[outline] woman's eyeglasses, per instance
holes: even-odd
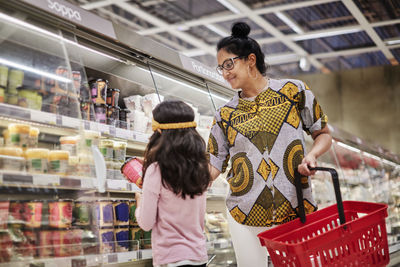
[[[216,68],[217,72],[221,75],[223,75],[223,69],[228,70],[232,70],[234,67],[234,60],[236,59],[243,58],[243,56],[236,56],[238,57],[234,57],[226,59],[222,64],[217,66]]]

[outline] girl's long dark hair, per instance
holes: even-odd
[[[152,135],[145,151],[143,169],[143,177],[145,177],[146,170],[152,163],[157,162],[161,170],[162,182],[163,186],[169,189],[184,199],[188,195],[192,198],[196,195],[201,195],[207,188],[211,180],[206,155],[206,145],[203,139],[194,128],[185,128],[181,129],[169,129],[163,130],[160,134],[157,130]],[[160,123],[167,123],[190,122],[194,120],[194,110],[182,101],[165,101],[157,105],[153,112],[153,116],[154,120]]]

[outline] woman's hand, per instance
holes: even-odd
[[[309,167],[313,168],[317,166],[316,156],[315,158],[315,156],[311,154],[307,154],[303,159],[301,164],[299,164],[298,168],[298,172],[303,175],[305,176],[309,176],[314,175],[316,171],[310,171]]]

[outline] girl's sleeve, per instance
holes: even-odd
[[[161,173],[159,167],[157,163],[152,163],[148,168],[145,175],[142,190],[142,196],[140,201],[140,205],[136,208],[135,214],[137,221],[140,227],[145,231],[149,231],[155,225],[157,214],[158,201],[160,196],[161,186]]]
[[[210,134],[208,142],[207,151],[209,155],[210,159],[210,164],[220,171],[225,172],[230,157],[229,152],[229,147],[227,139],[225,132],[224,125],[220,115],[220,110],[216,112]]]
[[[299,109],[300,111],[301,119],[303,123],[303,130],[310,134],[311,134],[315,131],[323,129],[326,125],[328,121],[328,117],[324,114],[322,109],[313,93],[307,85],[303,82],[303,89],[300,93]]]

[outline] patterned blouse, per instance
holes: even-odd
[[[274,224],[281,224],[297,217],[296,210],[298,205],[294,183],[294,170],[301,162],[305,153],[305,146],[303,130],[310,134],[325,127],[327,119],[311,90],[300,80],[283,80],[270,79],[268,89],[262,92],[252,101],[241,99],[238,93],[226,104],[216,112],[208,143],[208,151],[210,155],[210,163],[223,173],[226,169],[230,158],[232,164],[227,177],[230,188],[226,202],[232,217],[239,223],[250,226],[270,226]],[[317,207],[312,195],[310,179],[306,177],[301,178],[306,214],[315,211]]]

